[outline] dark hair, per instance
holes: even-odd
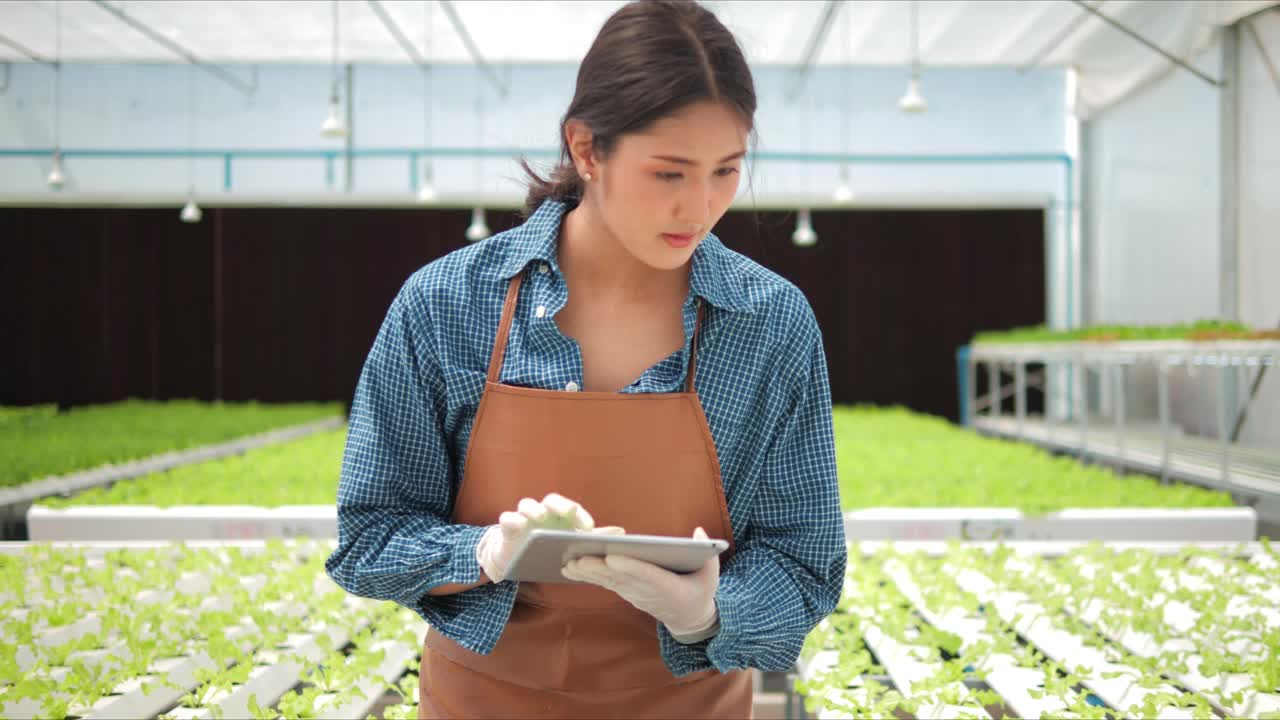
[[[593,152],[604,158],[613,152],[620,135],[640,131],[693,103],[706,100],[725,103],[739,113],[748,131],[754,134],[754,116],[757,102],[751,71],[735,38],[715,15],[692,0],[635,0],[615,12],[604,24],[579,67],[574,97],[560,124],[560,160],[548,179],[541,178],[523,159],[521,165],[527,175],[529,187],[524,210],[525,217],[533,213],[547,197],[576,204],[581,199],[582,183],[570,154],[564,128],[570,120],[580,120],[590,128],[593,138]]]

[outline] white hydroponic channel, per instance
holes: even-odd
[[[885,717],[903,713],[922,718],[1067,717],[1280,718],[1280,567],[1274,549],[1259,542],[1228,546],[1038,543],[867,543],[851,546],[849,571],[839,610],[810,634],[801,657],[798,688],[810,710],[822,718]]]
[[[416,717],[416,673],[425,624],[413,612],[395,605],[351,596],[331,582],[322,569],[332,541],[270,541],[262,542],[169,544],[157,543],[50,545],[12,543],[0,547],[0,717],[151,718],[364,718],[378,706],[383,717]]]

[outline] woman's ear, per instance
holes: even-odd
[[[571,157],[580,177],[584,177],[588,173],[595,174],[596,170],[593,152],[593,134],[588,126],[584,122],[575,119],[567,122],[565,126],[565,138]]]

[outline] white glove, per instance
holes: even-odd
[[[498,524],[488,528],[482,536],[476,548],[476,558],[485,575],[494,583],[503,581],[515,551],[533,528],[592,531],[595,522],[590,514],[577,503],[553,492],[542,499],[541,503],[529,497],[520,500],[515,512],[504,512],[500,515]]]
[[[689,644],[703,640],[716,634],[719,630],[718,611],[715,600],[719,579],[719,557],[712,557],[698,571],[688,574],[675,573],[650,563],[620,555],[607,555],[602,559],[598,557],[582,557],[569,562],[561,572],[568,579],[597,585],[611,590],[637,608],[649,614],[664,624],[678,642]],[[699,526],[692,535],[696,539],[707,539],[707,534]]]

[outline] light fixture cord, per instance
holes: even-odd
[[[910,7],[910,19],[911,31],[912,53],[911,61],[912,67],[912,78],[918,78],[919,72],[918,4],[917,0],[911,0]]]
[[[431,0],[424,0],[424,61],[426,65],[424,72],[424,91],[423,106],[424,120],[423,124],[424,132],[424,150],[429,149],[431,134],[431,116],[430,109],[433,67],[431,65],[432,11]],[[430,182],[432,174],[432,164],[429,155],[424,165],[426,181]]]
[[[338,60],[339,27],[338,16],[338,0],[333,0],[332,5],[332,48],[331,57],[332,79],[332,101],[336,103],[338,98],[339,77],[337,64]]]
[[[477,151],[478,155],[475,167],[476,173],[476,190],[477,194],[482,194],[483,185],[482,172],[482,166],[484,155],[481,149],[484,143],[484,120],[483,89],[477,88],[476,104],[477,120]]]
[[[845,14],[842,30],[843,34],[843,57],[844,63],[842,89],[842,99],[843,115],[841,125],[842,152],[847,155],[850,150],[849,127],[850,117],[849,94],[849,85],[852,79],[850,66],[851,56],[851,38],[850,27],[852,20],[852,8],[847,0],[842,5],[842,9]],[[842,161],[842,175],[847,178],[848,172],[848,159]]]
[[[61,77],[62,69],[61,46],[62,35],[61,14],[61,0],[55,0],[55,96],[55,116],[53,129],[55,152],[60,151],[61,103]]]
[[[196,138],[196,80],[194,64],[189,64],[188,68],[189,104],[189,137],[188,170],[189,192],[194,193],[195,154]]]

